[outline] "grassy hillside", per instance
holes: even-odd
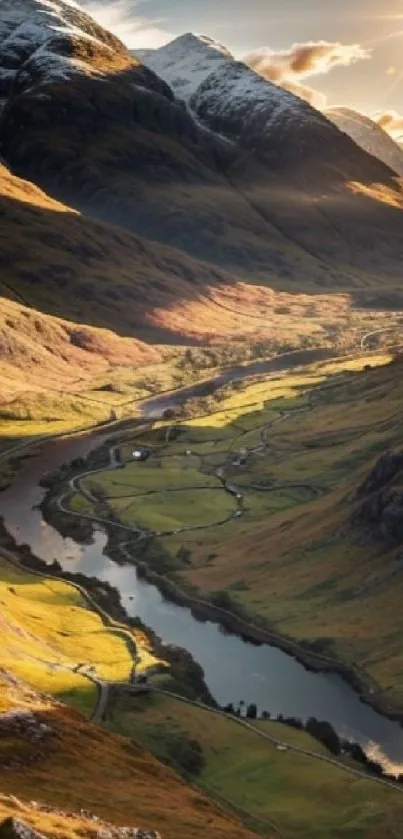
[[[52,695],[90,716],[96,702],[95,684],[75,670],[78,664],[95,666],[98,677],[109,682],[128,680],[132,664],[135,644],[139,645],[142,660],[141,667],[145,670],[156,662],[148,650],[144,636],[139,633],[130,637],[130,632],[122,630],[118,624],[110,626],[104,624],[101,618],[90,606],[73,586],[56,580],[41,578],[17,568],[0,556],[0,595],[2,606],[0,619],[2,643],[0,653],[0,668],[13,672],[15,676],[31,685],[39,691]]]
[[[373,839],[392,830],[398,838],[403,796],[368,779],[357,779],[334,766],[291,752],[280,752],[269,742],[223,718],[164,696],[117,697],[109,707],[106,724],[111,733],[86,721],[97,701],[96,689],[89,679],[73,670],[77,664],[95,666],[98,677],[111,683],[128,678],[133,652],[128,632],[116,625],[106,626],[72,585],[52,579],[42,579],[0,558],[1,644],[0,657],[0,819],[13,814],[46,835],[72,839],[95,836],[99,830],[125,825],[160,830],[163,839],[174,839],[183,834],[188,839],[203,839],[207,825],[213,839],[253,839],[251,835],[330,838],[335,834]],[[320,755],[325,754],[323,747],[304,733],[270,722],[257,722],[256,727],[287,744],[300,746]],[[196,740],[201,761],[195,773],[190,772],[191,786],[180,778]],[[144,670],[155,662],[143,634],[136,632],[135,639]],[[28,726],[22,722],[27,711],[33,715]],[[16,717],[4,717],[10,710]]]
[[[117,227],[97,222],[56,201],[30,182],[17,177],[0,163],[0,194],[2,198],[2,222],[7,233],[2,246],[0,289],[2,296],[38,310],[83,324],[112,329],[122,335],[138,336],[149,343],[181,343],[195,339],[207,342],[242,335],[251,340],[269,336],[278,341],[315,334],[319,337],[330,325],[340,331],[357,319],[347,295],[319,293],[314,296],[276,291],[264,285],[251,285],[242,281],[237,275],[191,258],[182,252],[130,234]]]
[[[278,751],[274,745],[229,720],[164,696],[154,696],[150,699],[121,699],[111,712],[109,724],[121,733],[128,734],[143,744],[161,759],[180,769],[187,742],[197,741],[201,747],[202,765],[193,780],[201,789],[230,805],[263,835],[274,835],[295,839],[316,837],[326,839],[336,836],[376,839],[381,835],[403,836],[403,830],[400,826],[403,808],[403,796],[397,791],[389,790],[369,780],[357,778],[334,766],[293,752]],[[304,748],[321,755],[327,752],[304,732],[295,731],[276,722],[257,722],[255,727],[281,741]]]
[[[145,827],[160,831],[163,839],[175,839],[181,833],[190,839],[202,839],[205,835],[206,823],[216,839],[247,839],[253,835],[235,820],[209,802],[206,796],[186,785],[176,774],[160,764],[140,747],[126,738],[120,738],[88,723],[77,712],[35,693],[2,673],[1,683],[8,709],[32,711],[40,722],[51,727],[50,738],[39,749],[11,731],[9,737],[2,737],[0,775],[1,786],[0,803],[0,817],[15,815],[37,828],[43,835],[65,837],[96,836],[102,827],[119,826]],[[90,814],[96,815],[99,821],[94,822]]]
[[[193,569],[185,573],[189,580],[204,590],[233,589],[233,599],[245,606],[250,615],[263,615],[280,630],[302,641],[322,640],[322,649],[351,663],[358,663],[373,677],[390,699],[401,706],[403,697],[402,662],[400,643],[402,582],[400,567],[401,539],[381,530],[381,514],[376,514],[377,502],[400,485],[400,473],[373,493],[374,519],[358,524],[352,524],[354,512],[360,504],[354,493],[382,455],[388,451],[401,448],[403,442],[400,424],[401,394],[395,382],[400,378],[401,364],[347,377],[335,377],[330,388],[309,389],[295,401],[284,401],[282,410],[307,407],[307,395],[311,394],[310,408],[300,415],[291,413],[270,430],[266,457],[237,471],[235,481],[246,493],[246,505],[249,509],[235,536],[208,540],[208,544],[191,546]],[[270,489],[297,482],[317,491],[319,496],[302,507],[277,511]],[[250,503],[248,487],[252,484],[260,487],[259,495],[266,510],[264,514],[254,514],[253,491]],[[246,584],[236,592],[236,582],[242,580]],[[215,554],[214,561],[206,563],[207,554]]]
[[[0,664],[0,819],[15,814],[47,836],[70,837],[95,836],[104,822],[160,830],[164,839],[173,839],[182,834],[190,839],[202,839],[207,824],[216,839],[248,839],[251,834],[209,802],[204,795],[187,786],[174,773],[160,764],[138,745],[125,738],[114,736],[86,721],[78,709],[88,716],[96,700],[96,692],[90,681],[72,670],[77,663],[94,665],[100,678],[112,681],[128,678],[132,657],[128,637],[118,626],[106,627],[72,586],[52,579],[45,580],[14,567],[0,558],[1,635]],[[30,729],[1,715],[12,710],[20,718],[26,710],[35,717]],[[143,636],[139,633],[136,637],[144,669],[155,661],[149,652]],[[37,727],[42,724],[50,727],[44,734]],[[92,821],[90,813],[96,815],[102,823]]]

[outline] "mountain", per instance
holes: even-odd
[[[199,121],[215,133],[228,138],[242,154],[225,169],[231,185],[246,198],[251,207],[287,240],[315,258],[337,266],[339,271],[349,275],[349,287],[362,286],[364,281],[356,274],[363,270],[373,277],[377,272],[396,277],[397,266],[401,256],[400,237],[402,194],[389,169],[363,152],[325,116],[297,97],[264,79],[241,62],[236,62],[226,50],[206,39],[186,34],[161,49],[147,52],[144,59],[186,102]],[[322,277],[323,287],[344,281]]]
[[[221,157],[231,161],[235,155],[231,145],[201,128],[181,104],[175,100],[170,88],[152,72],[131,57],[122,44],[97,26],[90,17],[76,7],[59,0],[50,7],[39,0],[5,0],[0,9],[1,41],[0,75],[8,81],[3,87],[3,113],[1,129],[1,152],[13,169],[65,203],[93,216],[127,227],[136,232],[182,248],[201,258],[209,257],[217,263],[264,270],[274,249],[282,250],[281,238],[273,232],[273,244],[266,242],[267,226],[254,210],[230,186],[218,163]],[[21,49],[21,32],[26,30],[25,8],[29,14],[29,35]],[[10,80],[9,66],[14,66]]]
[[[367,152],[380,160],[399,175],[403,177],[403,150],[381,126],[366,116],[349,108],[333,108],[326,111],[326,116],[342,131],[348,135],[362,148]]]
[[[353,290],[365,302],[368,286],[392,286],[391,296],[397,295],[403,247],[400,233],[402,195],[389,170],[362,151],[323,116],[301,100],[266,81],[206,39],[185,36],[166,49],[172,62],[178,49],[186,65],[180,74],[197,71],[187,92],[193,112],[175,96],[167,82],[130,55],[122,43],[101,28],[76,5],[57,0],[50,6],[38,0],[4,0],[0,9],[2,96],[4,105],[0,130],[1,153],[13,171],[37,184],[51,196],[85,214],[177,248],[247,279],[279,289],[297,290]]]
[[[177,38],[165,46],[158,49],[140,50],[133,51],[133,55],[139,58],[169,84],[177,97],[188,102],[199,86],[211,73],[233,62],[234,58],[230,51],[225,47],[207,36],[196,36],[190,32]]]

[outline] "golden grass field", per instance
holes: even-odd
[[[1,606],[0,623],[1,629],[0,668],[11,671],[19,678],[38,690],[70,704],[90,716],[96,702],[96,688],[89,680],[73,671],[78,664],[94,665],[99,678],[110,682],[127,681],[132,665],[134,643],[141,648],[141,668],[145,669],[156,663],[141,634],[133,635],[133,643],[129,643],[130,632],[121,630],[118,625],[106,626],[99,615],[92,610],[77,590],[69,584],[50,578],[44,579],[15,567],[0,556],[0,592]]]

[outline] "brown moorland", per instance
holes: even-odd
[[[0,674],[1,710],[31,711],[41,723],[50,726],[51,736],[38,746],[13,733],[11,725],[9,736],[0,740],[0,819],[15,816],[40,831],[42,835],[64,839],[78,839],[83,836],[96,838],[100,829],[110,826],[129,826],[159,830],[163,839],[177,839],[178,835],[191,839],[204,839],[207,827],[215,839],[252,839],[253,834],[211,803],[200,791],[186,785],[173,771],[159,763],[140,746],[126,738],[119,737],[89,723],[77,712],[38,694],[3,670]],[[93,821],[91,814],[96,815],[100,821]]]

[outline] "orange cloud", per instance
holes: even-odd
[[[260,74],[265,76],[270,75],[271,80],[296,77],[303,78],[326,73],[337,66],[349,66],[356,62],[370,57],[370,51],[357,44],[343,44],[336,42],[317,41],[319,42],[296,43],[287,50],[274,52],[268,48],[262,48],[249,54],[242,60]]]
[[[318,110],[324,110],[327,105],[327,99],[326,95],[308,86],[298,82],[287,79],[279,81],[279,84],[285,89],[302,99],[306,101]]]
[[[304,84],[303,80],[311,76],[325,74],[338,66],[349,66],[360,60],[370,58],[370,51],[357,44],[342,44],[338,42],[314,41],[305,43],[296,43],[286,50],[276,52],[268,48],[262,48],[247,55],[243,60],[248,66],[268,80],[278,84],[289,90],[319,109],[325,109],[327,102],[325,95]]]
[[[393,136],[401,134],[403,131],[403,116],[394,111],[389,111],[385,112],[374,114],[372,118],[386,131]]]

